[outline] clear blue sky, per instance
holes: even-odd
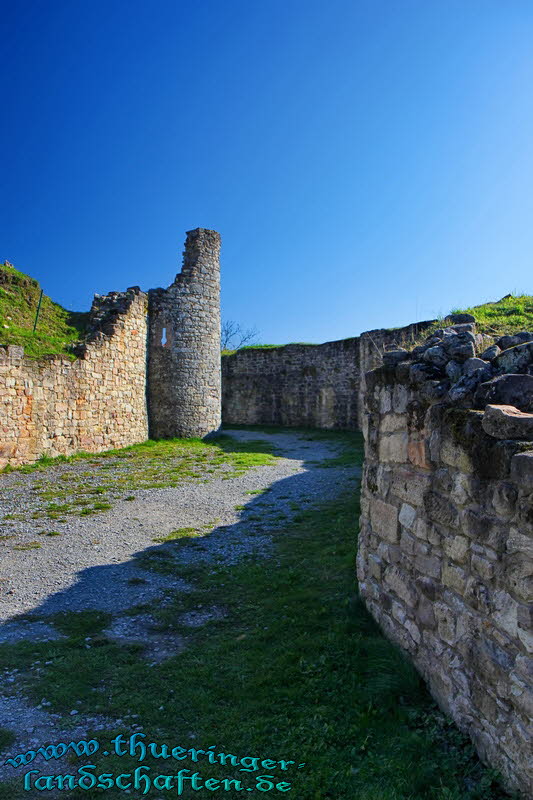
[[[94,294],[138,284],[144,289],[169,284],[180,267],[185,230],[200,226],[217,229],[223,237],[223,315],[247,326],[257,325],[263,342],[320,341],[348,337],[370,328],[400,325],[519,291],[533,294],[533,2],[527,0],[143,0],[0,0],[2,54],[0,255],[38,279],[50,296],[71,309],[87,310]]]

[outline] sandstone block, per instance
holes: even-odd
[[[399,568],[395,566],[390,566],[385,570],[384,581],[409,608],[413,608],[416,602],[417,594],[408,576]]]
[[[372,528],[377,535],[383,537],[386,541],[394,543],[398,541],[398,528],[399,524],[398,517],[398,508],[377,498],[373,497],[370,502],[370,516]]]
[[[390,462],[403,463],[407,462],[408,456],[408,434],[405,432],[391,434],[380,439],[379,446],[379,460],[382,462]]]

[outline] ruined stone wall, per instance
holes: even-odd
[[[148,432],[145,391],[146,377],[147,297],[135,287],[124,293],[112,293],[104,297],[96,296],[91,313],[91,332],[74,362],[63,356],[49,356],[38,359],[26,358],[22,347],[0,347],[0,469],[9,463],[14,466],[33,462],[44,454],[51,456],[68,455],[80,450],[95,452],[128,445],[145,440]]]
[[[365,603],[388,637],[407,653],[426,680],[435,699],[472,738],[481,757],[502,772],[509,787],[520,790],[527,799],[533,796],[531,761],[533,650],[532,620],[533,582],[533,413],[533,351],[533,343],[512,343],[503,353],[497,343],[477,358],[475,349],[487,344],[468,326],[443,331],[413,353],[389,353],[386,365],[367,374],[364,421],[365,449],[361,525],[357,563],[360,591]]]
[[[270,424],[352,430],[357,428],[357,399],[359,372],[359,339],[353,338],[319,345],[287,345],[282,347],[244,349],[222,358],[222,413],[224,424]]]
[[[220,310],[220,235],[214,231],[199,228],[187,233],[182,270],[168,289],[157,289],[149,291],[149,336],[147,390],[151,438],[203,436],[218,429],[221,421]]]
[[[224,424],[275,424],[291,426],[305,426],[329,429],[357,430],[360,426],[362,400],[365,388],[365,373],[382,363],[383,353],[387,348],[411,345],[432,322],[421,322],[393,330],[382,329],[366,332],[357,337],[315,345],[292,344],[273,348],[250,348],[222,357],[222,413]]]
[[[411,348],[423,334],[425,330],[434,324],[435,320],[415,323],[396,329],[379,329],[363,332],[359,338],[359,357],[361,368],[360,377],[358,385],[358,427],[362,428],[362,421],[366,388],[366,373],[382,364],[384,354],[387,350],[397,348]]]

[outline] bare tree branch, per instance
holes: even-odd
[[[240,324],[233,320],[226,320],[222,322],[221,331],[221,350],[237,350],[244,346],[257,343],[259,332],[257,328],[243,329]]]

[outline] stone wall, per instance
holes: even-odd
[[[91,332],[74,362],[63,356],[52,356],[36,359],[26,357],[22,347],[0,347],[0,401],[2,412],[0,424],[0,469],[9,463],[14,466],[33,462],[44,454],[51,456],[68,455],[80,450],[95,452],[128,445],[145,440],[148,432],[145,392],[146,377],[147,297],[137,287],[122,293],[112,293],[106,296],[96,296],[91,311]]]
[[[361,525],[357,563],[360,588],[365,603],[388,637],[407,653],[428,683],[434,698],[472,738],[481,757],[501,771],[509,787],[520,790],[527,799],[533,796],[531,761],[533,650],[532,619],[533,584],[533,413],[533,342],[525,340],[495,343],[479,356],[475,355],[486,343],[469,325],[443,330],[412,353],[398,351],[386,355],[386,365],[367,374],[364,416],[365,453]]]
[[[222,416],[225,424],[273,424],[291,426],[304,426],[328,429],[356,430],[360,427],[361,407],[365,386],[365,372],[379,365],[387,348],[403,346],[413,343],[432,322],[420,322],[394,330],[380,329],[363,333],[360,337],[328,342],[321,345],[292,344],[273,348],[247,348],[222,357]]]
[[[155,438],[202,436],[219,429],[221,418],[220,312],[220,235],[214,231],[199,228],[187,233],[182,270],[168,289],[157,289],[149,291],[149,335],[148,400],[150,422],[150,435]]]
[[[222,357],[222,413],[224,424],[270,424],[324,428],[357,429],[357,400],[359,373],[359,339],[352,338],[318,345],[293,344],[280,347],[243,349],[232,355]]]

